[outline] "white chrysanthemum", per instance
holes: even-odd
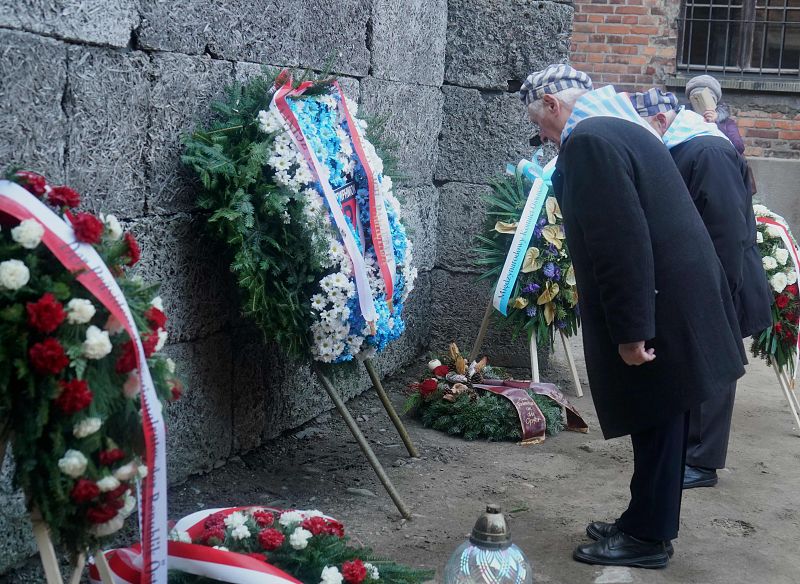
[[[261,110],[258,115],[259,128],[263,133],[271,134],[281,130],[283,126],[279,117],[276,111],[271,109],[268,111]]]
[[[348,109],[350,113],[354,117],[358,115],[358,106],[357,102],[353,100],[349,97],[345,95],[345,102]]]
[[[762,259],[762,264],[765,270],[772,270],[776,268],[778,264],[776,259],[771,256],[764,256]]]
[[[300,550],[305,549],[308,545],[308,541],[312,536],[311,532],[301,527],[297,527],[292,533],[289,538],[289,542],[292,548],[296,550]]]
[[[0,287],[10,290],[16,290],[24,286],[29,282],[30,276],[29,270],[23,262],[15,259],[0,262]]]
[[[124,503],[123,507],[119,511],[119,516],[126,518],[134,511],[137,505],[137,499],[128,492],[125,497]]]
[[[756,236],[756,242],[759,244],[763,243],[764,239],[763,234],[760,232],[762,231],[757,231]]]
[[[753,210],[756,215],[769,215],[770,213],[769,209],[765,206],[760,204],[756,204],[754,205],[753,206]]]
[[[18,225],[11,229],[11,233],[12,239],[26,249],[34,249],[39,245],[43,237],[45,231],[43,226],[35,219],[25,219]]]
[[[120,486],[120,481],[112,476],[107,476],[102,479],[96,482],[97,487],[99,488],[101,492],[108,492],[112,491]]]
[[[245,525],[241,525],[232,529],[231,535],[233,539],[238,540],[248,539],[251,535],[249,528]]]
[[[89,530],[92,535],[96,537],[106,537],[120,530],[124,525],[125,516],[124,518],[119,512],[114,518],[101,524],[93,525]]]
[[[790,269],[786,271],[787,284],[793,284],[797,282],[797,274],[795,270],[794,269]]]
[[[788,284],[788,281],[785,272],[779,272],[770,277],[770,283],[772,287],[775,292],[780,293],[785,289]]]
[[[130,462],[120,467],[112,474],[117,480],[122,481],[128,481],[134,478],[138,473],[138,464],[135,462]]]
[[[768,236],[772,238],[781,238],[782,230],[776,226],[772,225],[767,225],[765,230]]]
[[[171,358],[167,358],[166,357],[165,362],[167,369],[170,374],[174,374],[176,370],[176,365],[175,361]]]
[[[163,328],[158,330],[158,340],[154,348],[155,352],[158,352],[162,350],[166,344],[169,336],[167,331]]]
[[[268,160],[268,164],[272,167],[277,171],[288,171],[292,166],[292,160],[286,156],[282,156],[277,154],[273,156]]]
[[[326,306],[327,302],[324,296],[320,294],[316,294],[312,296],[311,303],[312,309],[319,311],[323,310]]]
[[[279,520],[279,524],[285,527],[288,527],[294,524],[298,524],[302,522],[304,518],[302,514],[296,511],[288,511],[281,514]]]
[[[364,567],[367,569],[368,577],[374,580],[378,580],[381,576],[377,567],[370,563],[364,563]]]
[[[106,233],[109,239],[116,241],[122,238],[123,234],[123,230],[118,218],[112,214],[103,215],[105,214],[100,214],[100,221],[104,224]]]
[[[86,338],[82,345],[82,353],[85,358],[98,360],[106,357],[112,350],[112,344],[110,340],[108,331],[104,331],[93,325],[86,330]]]
[[[186,531],[180,530],[173,528],[170,532],[168,538],[170,541],[174,541],[182,543],[192,543],[191,536]]]
[[[286,170],[281,170],[276,172],[274,176],[276,181],[280,184],[284,186],[288,186],[293,180]]]
[[[326,566],[323,570],[321,576],[321,580],[320,584],[341,584],[344,580],[343,575],[339,572],[338,568],[331,566]]]
[[[102,419],[95,417],[90,417],[82,420],[73,426],[73,435],[77,438],[81,439],[96,433],[102,426]]]
[[[229,528],[234,529],[244,525],[247,519],[245,514],[237,511],[230,514],[224,520],[224,524]]]
[[[87,458],[79,450],[69,449],[58,462],[58,467],[61,472],[72,478],[78,478],[85,472],[88,462]]]
[[[67,304],[67,321],[71,324],[86,324],[93,318],[96,313],[96,308],[90,300],[85,299],[73,298]]]
[[[789,257],[789,251],[783,248],[775,249],[774,256],[775,258],[780,265],[785,265]]]
[[[157,296],[153,298],[151,302],[151,306],[157,309],[162,312],[164,311],[163,301],[161,297]]]

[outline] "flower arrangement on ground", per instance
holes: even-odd
[[[766,359],[770,364],[774,361],[778,368],[786,371],[792,379],[795,373],[798,339],[798,322],[800,318],[800,295],[798,287],[797,245],[796,241],[792,235],[785,220],[762,205],[757,204],[753,207],[757,223],[757,243],[762,257],[762,261],[773,295],[772,313],[773,317],[773,325],[758,336],[754,336],[751,351],[754,356]]]
[[[201,522],[181,532],[178,526],[171,533],[171,539],[179,542],[192,543],[247,556],[268,563],[305,584],[411,584],[420,583],[431,578],[432,572],[412,569],[389,561],[376,559],[370,549],[350,546],[342,523],[317,511],[285,511],[255,507],[226,509],[210,514]],[[170,574],[170,584],[194,584],[211,581],[202,577],[175,571]]]
[[[3,214],[0,235],[0,442],[11,441],[15,462],[15,484],[24,491],[29,508],[39,511],[56,541],[75,553],[100,546],[103,538],[119,530],[136,505],[134,481],[147,473],[140,459],[143,442],[139,374],[134,343],[121,324],[56,257],[44,243],[45,226],[33,217],[19,222]],[[114,215],[99,215],[74,209],[81,203],[79,194],[67,186],[50,186],[40,174],[18,170],[7,177],[62,215],[71,226],[79,243],[90,244],[100,255],[123,292],[141,337],[156,390],[163,403],[178,399],[183,389],[175,374],[175,362],[159,354],[167,339],[166,319],[156,286],[149,286],[125,272],[139,260],[140,249],[132,233],[125,232]]]
[[[490,366],[485,356],[480,362],[468,363],[455,344],[451,344],[446,354],[431,359],[428,364],[428,370],[423,379],[410,385],[411,392],[404,409],[419,417],[425,426],[470,440],[484,439],[494,441],[519,441],[524,437],[518,413],[511,401],[502,396],[476,386],[495,380],[511,378],[504,370]],[[545,419],[547,435],[554,436],[564,428],[564,418],[561,405],[546,396],[528,390],[528,395],[538,407]]]
[[[521,333],[535,334],[538,346],[552,348],[556,330],[562,331],[566,336],[574,336],[579,325],[578,295],[574,271],[567,247],[562,216],[557,200],[552,194],[552,185],[548,185],[549,189],[542,212],[534,228],[532,237],[514,286],[506,322],[516,336]],[[493,181],[492,193],[485,198],[487,207],[487,223],[483,233],[476,238],[478,242],[476,264],[485,269],[481,279],[496,280],[500,275],[529,194],[532,184],[526,175],[517,174]]]
[[[384,163],[367,135],[369,127],[366,121],[355,118],[357,105],[345,97],[334,80],[294,83],[285,72],[276,78],[263,76],[227,89],[227,100],[211,105],[217,115],[211,126],[189,136],[184,162],[196,172],[202,184],[201,207],[212,212],[208,220],[215,233],[230,247],[234,258],[231,268],[244,292],[243,311],[255,320],[268,338],[277,342],[287,354],[333,364],[373,355],[404,332],[403,309],[416,277],[411,246],[401,220],[391,178],[384,171]]]

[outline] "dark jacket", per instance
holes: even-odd
[[[725,276],[709,235],[667,150],[660,140],[641,126],[617,118],[599,117],[581,121],[560,149],[554,186],[561,204],[567,241],[577,277],[585,355],[592,394],[604,436],[610,438],[653,428],[725,390],[744,373],[745,354],[734,307]],[[640,366],[627,366],[618,354],[618,344],[645,340],[655,350],[656,360]]]
[[[756,242],[756,224],[752,206],[752,198],[747,164],[730,143],[720,137],[705,136],[692,139],[671,149],[673,159],[705,224],[726,274],[742,335],[750,336],[761,332],[772,324],[771,306],[772,296]]]

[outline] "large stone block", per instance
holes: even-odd
[[[160,293],[164,301],[165,311],[170,319],[168,327],[171,342],[183,342],[209,336],[238,323],[238,290],[234,277],[229,270],[229,259],[226,249],[206,234],[205,216],[194,217],[184,214],[168,217],[146,217],[136,220],[129,227],[138,239],[142,249],[142,259],[135,272],[147,281],[161,284]]]
[[[127,217],[139,215],[144,212],[146,188],[145,165],[148,118],[148,59],[143,53],[131,52],[124,53],[112,50],[84,47],[69,47],[68,63],[70,95],[66,107],[69,117],[70,128],[68,145],[67,182],[85,196],[87,202],[101,210]]]
[[[397,160],[397,171],[408,185],[426,184],[431,182],[434,168],[436,164],[437,140],[442,123],[442,92],[437,88],[410,85],[367,78],[361,81],[361,102],[363,114],[385,121],[385,134],[383,138]]]
[[[551,63],[568,61],[574,7],[570,4],[532,0],[489,0],[482,2],[471,0],[449,0],[448,9],[447,54],[445,80],[453,84],[474,87],[506,89],[510,80],[521,81],[529,74]]]
[[[437,214],[439,210],[439,192],[433,185],[407,188],[402,187],[396,188],[396,195],[402,206],[401,217],[413,246],[414,265],[421,271],[432,269],[436,258],[437,240],[440,229],[437,225]]]
[[[436,179],[442,181],[452,181],[478,183],[486,183],[504,172],[507,163],[515,163],[523,157],[530,158],[530,149],[528,142],[532,129],[522,103],[515,95],[503,93],[487,93],[474,89],[469,89],[452,86],[444,86],[444,112],[439,144],[438,163],[436,169]]]
[[[370,17],[370,8],[371,0],[298,0],[300,13],[297,15],[299,27],[297,42],[300,66],[320,70],[330,67],[333,72],[365,77],[369,71],[370,55],[367,45],[367,23]]]
[[[208,2],[199,2],[195,0],[140,0],[142,21],[137,40],[142,48],[196,54],[207,52],[220,58],[290,66],[298,64],[297,33],[296,13],[299,0],[212,0]]]
[[[444,74],[447,22],[447,0],[407,0],[403,2],[397,2],[393,0],[374,0],[372,10],[371,48],[372,74],[377,78],[440,87],[443,81]]]
[[[61,104],[66,84],[66,46],[59,42],[25,33],[0,30],[0,127],[0,165],[4,169],[10,166],[20,166],[42,172],[53,182],[64,181],[64,155],[67,120]]]
[[[167,466],[169,479],[172,484],[185,480],[191,474],[212,469],[215,463],[230,456],[233,442],[232,433],[235,422],[232,416],[231,392],[233,379],[231,342],[228,335],[216,335],[201,341],[171,345],[165,352],[174,359],[180,368],[178,372],[186,381],[186,389],[181,399],[166,407],[167,443]]]
[[[477,245],[475,236],[483,232],[486,221],[484,197],[492,191],[489,186],[453,182],[444,184],[440,188],[436,266],[452,271],[461,272],[478,272],[482,271],[473,263],[477,255],[472,251]]]
[[[464,352],[470,351],[477,336],[482,316],[491,297],[492,287],[487,281],[476,282],[476,274],[458,274],[435,268],[432,272],[432,314],[437,315],[432,324],[431,337],[434,349],[442,350],[450,343],[455,341]],[[494,320],[484,340],[481,354],[487,354],[491,363],[502,366],[530,367],[527,339],[520,337],[513,339],[510,330],[504,328],[498,313],[494,313],[498,318]]]
[[[23,563],[27,558],[34,554],[36,549],[31,526],[25,504],[25,497],[21,491],[14,489],[12,482],[14,470],[13,459],[10,454],[5,457],[5,461],[0,460],[0,575]]]
[[[132,32],[139,22],[136,0],[0,0],[0,26],[34,32],[71,40],[118,47],[126,47],[130,41]]]
[[[180,161],[184,148],[180,139],[212,116],[210,102],[224,96],[224,87],[233,82],[233,66],[230,62],[212,60],[207,58],[168,54],[158,54],[153,57],[153,84],[150,91],[151,132],[151,144],[148,156],[148,166],[151,179],[150,194],[147,201],[147,211],[155,214],[195,209],[198,184],[192,174]]]

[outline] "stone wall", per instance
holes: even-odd
[[[522,105],[509,90],[509,81],[520,80],[532,69],[567,58],[572,11],[569,3],[523,0],[206,0],[0,0],[0,166],[23,165],[81,190],[89,207],[121,216],[142,242],[141,276],[161,283],[166,310],[171,318],[169,353],[180,363],[188,384],[184,399],[169,409],[168,467],[173,482],[220,464],[234,453],[251,449],[333,407],[306,367],[288,361],[262,342],[260,334],[238,316],[237,290],[229,274],[224,250],[204,234],[205,219],[195,205],[196,185],[180,163],[181,137],[209,115],[209,100],[221,95],[224,85],[257,73],[263,65],[321,70],[331,61],[347,92],[371,115],[388,115],[388,133],[398,146],[399,170],[405,180],[398,183],[420,271],[419,285],[408,307],[408,333],[377,361],[384,375],[398,370],[426,349],[454,340],[470,344],[488,296],[488,286],[473,283],[477,274],[470,262],[471,238],[483,222],[481,196],[491,178],[527,152],[529,130]],[[0,484],[0,573],[25,558],[32,550],[21,498],[9,487],[10,463],[7,459]],[[370,386],[363,370],[354,366],[339,368],[334,379],[347,398]],[[524,345],[512,346],[496,334],[489,341],[504,359],[524,355]]]

